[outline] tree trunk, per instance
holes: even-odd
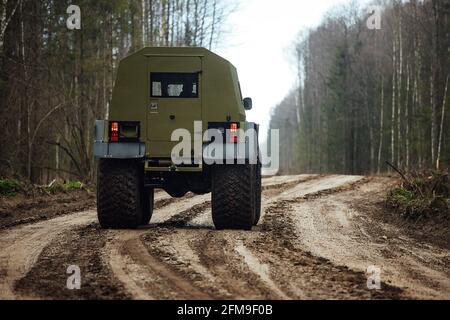
[[[398,79],[397,90],[398,95],[397,104],[398,104],[397,111],[397,166],[399,169],[402,165],[402,157],[401,159],[402,145],[401,141],[402,133],[402,92],[403,86],[402,82],[403,74],[403,47],[402,30],[402,26],[401,13],[399,16],[399,35],[398,33],[399,53],[398,74],[397,81]]]
[[[378,158],[377,169],[377,173],[380,174],[381,170],[381,158],[383,146],[383,141],[384,121],[384,77],[382,74],[381,81],[381,96],[380,117],[380,126],[379,139]]]
[[[438,145],[438,151],[437,155],[436,168],[438,171],[440,168],[440,160],[442,143],[444,127],[445,112],[446,106],[449,78],[450,78],[450,74],[448,74],[446,81],[445,91],[444,92],[442,109],[441,114],[441,118],[440,129]]]
[[[396,75],[397,67],[396,56],[397,52],[396,45],[396,40],[395,31],[394,29],[393,46],[393,61],[392,84],[392,103],[391,126],[391,163],[395,163],[395,139],[396,107]],[[388,170],[391,172],[391,169]]]
[[[405,123],[406,128],[405,135],[406,142],[405,147],[406,148],[405,153],[405,166],[408,171],[410,164],[410,128],[409,109],[409,105],[410,83],[410,69],[411,68],[407,67],[407,76],[406,93],[406,97],[405,116]]]
[[[434,96],[434,86],[433,75],[431,75],[430,78],[430,97],[431,111],[432,109],[431,116],[431,160],[433,165],[434,165],[436,157],[435,153],[436,149],[436,106],[434,102],[435,101]],[[434,74],[433,67],[432,68],[431,74]]]

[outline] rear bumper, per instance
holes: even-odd
[[[155,142],[150,144],[143,142],[109,142],[108,135],[108,121],[104,120],[98,120],[95,124],[94,157],[97,159],[141,159],[146,160],[145,171],[170,172],[176,171],[187,172],[197,172],[202,171],[205,165],[224,164],[231,164],[235,163],[242,164],[248,163],[252,164],[256,164],[259,158],[258,135],[258,126],[253,123],[245,123],[245,129],[256,129],[256,134],[247,137],[247,139],[242,138],[240,143],[235,143],[217,144],[213,143],[203,144],[202,152],[199,163],[191,162],[191,159],[182,160],[182,162],[172,163],[172,152],[173,148],[179,142]]]

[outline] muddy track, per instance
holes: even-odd
[[[156,195],[155,196],[154,210],[158,210],[176,202],[187,201],[185,200],[190,199],[194,197],[195,195],[191,193],[188,193],[185,197],[181,198],[172,198],[168,195],[161,191]]]
[[[263,213],[260,225],[251,232],[227,231],[215,231],[212,222],[209,195],[199,196],[190,195],[182,199],[171,199],[161,191],[155,195],[156,210],[150,226],[138,230],[106,231],[98,229],[95,210],[10,229],[0,233],[0,298],[67,299],[365,299],[450,298],[448,263],[448,248],[420,245],[409,237],[393,247],[381,245],[380,235],[390,228],[389,238],[400,231],[394,226],[381,223],[375,213],[377,202],[366,201],[367,197],[375,195],[379,199],[388,181],[365,177],[304,175],[289,177],[275,177],[264,179],[262,201]],[[368,290],[366,268],[372,264],[383,267],[382,290]],[[67,265],[79,265],[82,275],[82,289],[74,291],[66,289]],[[391,262],[401,260],[402,269]],[[415,283],[412,290],[407,283]]]
[[[252,233],[238,232],[217,232],[212,230],[211,222],[206,220],[203,226],[197,225],[194,234],[192,229],[186,230],[176,228],[163,230],[159,235],[155,234],[145,236],[144,241],[153,256],[165,257],[170,266],[186,277],[196,278],[195,284],[202,290],[217,298],[226,299],[291,299],[314,298],[341,298],[354,299],[391,298],[396,299],[400,298],[401,289],[386,285],[383,291],[368,291],[366,285],[367,279],[364,273],[352,271],[345,267],[335,266],[326,259],[314,256],[295,245],[293,222],[279,217],[289,212],[289,203],[310,197],[317,197],[321,195],[342,192],[365,183],[370,179],[351,178],[349,183],[340,184],[343,180],[337,183],[325,178],[318,181],[311,180],[294,193],[290,190],[280,190],[279,194],[270,200],[265,199],[266,213],[263,224]],[[292,194],[298,196],[292,200],[273,200],[278,198],[283,199]],[[317,191],[319,184],[329,186],[329,189]],[[173,248],[170,243],[177,243],[177,248]]]
[[[39,260],[46,259],[46,255],[42,254],[43,250],[59,239],[72,229],[89,225],[94,222],[96,222],[95,211],[82,212],[71,215],[67,215],[46,221],[39,222],[34,224],[26,225],[0,232],[0,242],[2,250],[0,252],[0,297],[6,299],[29,298],[29,295],[21,295],[14,290],[15,283],[27,275],[27,274]],[[41,281],[51,281],[51,279],[43,277]],[[61,264],[66,265],[67,261],[62,260]]]
[[[105,249],[108,234],[100,229],[97,223],[92,223],[87,226],[81,227],[74,230],[70,230],[51,242],[43,251],[41,256],[24,278],[16,282],[15,291],[22,296],[32,298],[36,297],[48,299],[127,299],[131,298],[117,280],[109,267],[102,259],[102,253]],[[67,268],[72,265],[79,266],[82,277],[81,290],[69,290],[66,285],[67,279]]]
[[[382,290],[376,291],[367,290],[367,278],[364,272],[350,269],[344,264],[336,264],[329,260],[304,249],[298,240],[298,236],[295,231],[295,223],[293,218],[285,213],[293,211],[292,204],[296,204],[299,199],[317,198],[327,194],[337,194],[343,190],[349,190],[368,181],[363,180],[337,188],[305,195],[294,200],[280,200],[267,209],[264,223],[260,226],[263,231],[255,241],[250,242],[246,241],[247,246],[259,255],[261,262],[272,266],[270,276],[283,288],[285,293],[294,299],[402,299],[402,290],[392,286],[384,284]],[[312,287],[316,290],[303,290]],[[280,216],[285,216],[285,219],[280,219]]]
[[[209,201],[193,207],[172,217],[166,222],[159,224],[154,232],[142,235],[141,238],[147,247],[151,256],[160,257],[166,264],[168,268],[173,270],[191,280],[193,284],[203,292],[207,293],[209,297],[225,299],[236,298],[236,299],[265,297],[270,298],[270,291],[257,283],[258,276],[252,274],[250,269],[242,269],[247,266],[242,263],[229,263],[233,260],[243,261],[234,251],[234,247],[221,235],[228,232],[214,232],[210,214],[210,203]],[[293,183],[283,183],[265,189],[279,194],[290,187]],[[250,287],[259,291],[252,295],[245,289]],[[188,299],[191,295],[178,295],[178,298]],[[238,277],[243,271],[248,274],[248,277]],[[174,241],[178,244],[175,248],[170,244]],[[194,222],[199,216],[201,220]],[[225,259],[229,259],[225,264]]]
[[[46,195],[36,196],[29,198],[25,198],[21,196],[11,199],[0,198],[0,231],[14,227],[27,224],[31,224],[65,215],[88,210],[95,207],[95,193],[81,190],[64,193],[60,193],[53,195]]]
[[[317,179],[324,176],[314,175],[300,175],[298,176],[293,176],[288,178],[290,179],[285,179],[286,181],[285,182],[277,177],[273,178],[263,179],[262,184],[263,182],[262,189],[263,191],[267,191],[271,190],[275,191],[275,193],[280,190],[285,190],[293,187],[299,184],[300,183],[302,183]]]
[[[143,230],[132,233],[128,232],[119,234],[105,259],[110,261],[112,267],[120,276],[120,280],[128,286],[128,290],[134,293],[134,298],[141,299],[207,299],[220,297],[219,293],[212,291],[205,292],[197,282],[202,282],[198,273],[186,271],[186,265],[178,260],[178,255],[173,253],[166,253],[163,248],[165,247],[170,250],[179,250],[179,242],[177,245],[160,243],[160,240],[167,240],[180,229],[190,230],[199,229],[199,227],[188,226],[189,222],[202,215],[210,213],[210,205],[209,196],[199,196],[194,198],[197,203],[189,202],[174,202],[175,208],[168,206],[159,218],[155,223]],[[148,252],[129,250],[132,246],[142,249],[141,238],[148,246]],[[289,187],[277,184],[273,187],[280,192]],[[139,270],[140,278],[134,278],[132,270]],[[147,275],[143,282],[142,275]],[[178,286],[183,283],[182,289]],[[187,283],[182,279],[188,279]]]
[[[351,190],[295,205],[293,209],[301,213],[294,218],[296,237],[302,246],[309,248],[315,254],[328,258],[335,263],[344,263],[350,267],[356,269],[365,270],[370,264],[381,268],[383,281],[404,288],[405,295],[420,299],[450,299],[450,256],[447,244],[437,231],[433,237],[429,234],[425,237],[419,237],[411,232],[410,228],[402,228],[395,224],[388,224],[381,218],[386,215],[386,208],[382,200],[386,193],[386,187],[393,181],[383,178],[375,178],[368,183]]]

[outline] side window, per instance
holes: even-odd
[[[151,98],[198,98],[199,94],[198,90],[199,74],[197,73],[150,73],[151,85]]]

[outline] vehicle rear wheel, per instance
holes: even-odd
[[[97,207],[98,217],[101,227],[105,229],[134,229],[138,227],[143,220],[143,189],[144,185],[143,180],[143,166],[141,162],[132,160],[101,159],[98,166],[97,189]]]
[[[148,225],[150,222],[153,214],[154,204],[154,190],[153,188],[149,189],[144,187],[143,192],[143,208],[141,225]]]
[[[261,214],[261,199],[262,187],[262,183],[261,168],[262,170],[261,164],[257,164],[256,167],[255,171],[256,179],[255,186],[256,184],[255,191],[255,215],[254,226],[257,226],[260,220]]]
[[[246,230],[251,230],[253,226],[255,218],[255,166],[247,165],[223,165],[213,167],[212,190],[212,216],[215,227],[219,230],[227,229]]]

